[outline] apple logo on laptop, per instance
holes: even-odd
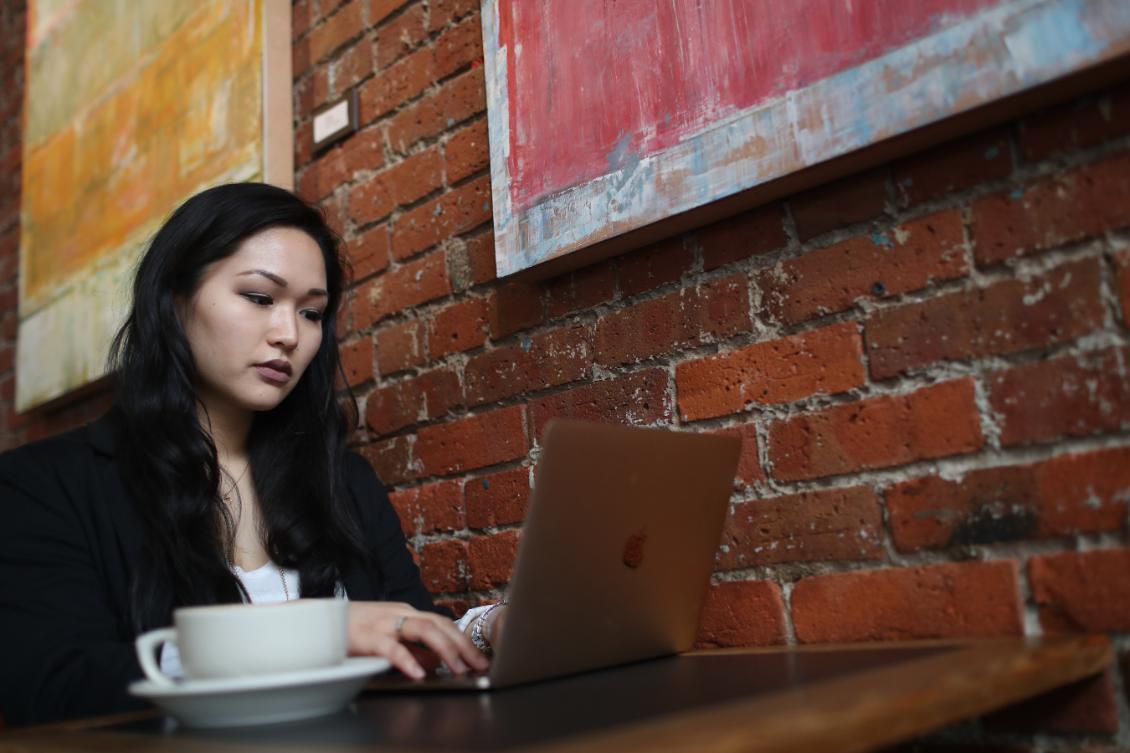
[[[642,564],[643,558],[643,548],[647,539],[646,528],[643,528],[629,536],[625,543],[622,558],[624,565],[630,569],[636,569]]]

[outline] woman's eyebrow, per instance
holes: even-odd
[[[240,273],[236,276],[259,275],[265,277],[279,286],[284,288],[288,287],[288,282],[283,278],[273,273],[259,269],[252,269]],[[311,288],[307,293],[308,296],[315,296],[328,297],[328,293],[325,289],[317,288]]]

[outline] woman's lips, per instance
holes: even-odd
[[[261,377],[270,382],[279,384],[287,382],[290,378],[290,374],[279,368],[266,364],[258,364],[254,366]]]

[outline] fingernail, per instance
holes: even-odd
[[[451,669],[457,673],[465,673],[467,670],[467,666],[462,660],[456,659]]]
[[[416,666],[411,669],[411,676],[416,679],[422,679],[427,675],[421,666]]]

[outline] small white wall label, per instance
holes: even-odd
[[[357,130],[358,124],[358,106],[356,89],[351,89],[340,99],[324,106],[315,112],[313,122],[313,144],[315,151],[327,147]]]

